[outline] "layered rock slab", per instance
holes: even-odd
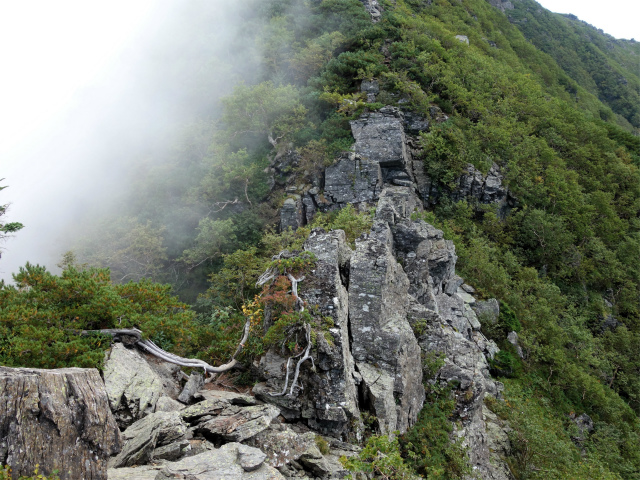
[[[363,115],[358,119],[350,122],[353,135],[355,139],[355,153],[367,160],[379,163],[381,167],[404,167],[408,161],[408,155],[402,113],[396,107],[384,107],[378,111]]]
[[[382,186],[382,176],[379,162],[365,159],[355,155],[342,158],[336,163],[325,170],[325,185],[324,192],[334,203],[339,205],[367,203],[378,199]]]
[[[34,467],[38,463],[42,472],[58,471],[62,480],[105,480],[107,476],[107,459],[121,449],[121,438],[114,418],[110,410],[106,392],[98,371],[94,369],[71,368],[52,370],[0,368],[0,390],[3,398],[0,402],[0,465],[10,465],[17,476],[28,476],[33,474]]]

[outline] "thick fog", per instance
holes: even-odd
[[[14,97],[40,98],[52,79],[69,83],[68,88],[55,91],[60,98],[43,98],[26,121],[10,109],[1,112],[4,132],[0,132],[0,177],[8,188],[0,192],[0,204],[12,204],[2,221],[21,221],[26,227],[3,243],[0,264],[1,277],[8,280],[26,262],[45,264],[54,271],[62,253],[72,246],[73,236],[82,231],[83,223],[110,210],[130,185],[132,171],[140,176],[139,163],[152,161],[171,145],[181,127],[202,119],[215,118],[219,112],[219,98],[232,91],[233,85],[240,81],[253,81],[259,72],[253,39],[260,25],[247,29],[254,10],[248,1],[199,0],[169,2],[148,0],[144,7],[135,12],[135,24],[117,22],[118,15],[128,16],[126,2],[113,2],[112,17],[102,19],[81,9],[54,30],[48,29],[39,39],[38,22],[56,22],[56,18],[41,18],[47,9],[39,13],[37,2],[32,2],[34,21],[19,15],[14,19],[4,18],[4,22],[25,22],[26,34],[40,42],[43,48],[77,22],[89,22],[82,31],[90,38],[91,28],[102,28],[101,46],[113,42],[112,48],[96,48],[97,59],[83,51],[52,52],[56,61],[45,62],[42,58],[20,58],[20,42],[11,43],[2,50],[3,75],[8,76],[1,85],[3,103],[7,105]],[[73,67],[87,78],[66,78],[57,70]],[[20,68],[20,62],[42,61],[42,68]],[[69,47],[83,42],[82,34],[67,43]],[[82,61],[88,64],[88,72],[82,70]],[[55,2],[62,9],[66,2]],[[111,22],[107,29],[101,22]]]

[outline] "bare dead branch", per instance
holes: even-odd
[[[185,358],[175,355],[162,349],[150,340],[143,340],[141,331],[137,329],[112,329],[81,331],[80,335],[87,335],[91,333],[98,333],[110,335],[115,337],[125,335],[135,337],[137,340],[135,344],[150,354],[164,361],[184,367],[197,368],[202,368],[205,373],[213,374],[228,371],[238,364],[236,357],[243,349],[248,339],[250,331],[250,318],[247,318],[243,332],[243,336],[235,352],[228,363],[215,367],[210,365],[202,360]]]

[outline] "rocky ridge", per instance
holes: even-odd
[[[263,381],[253,387],[252,396],[201,391],[192,398],[200,403],[163,413],[156,402],[156,412],[144,414],[124,431],[125,447],[111,462],[114,474],[136,463],[162,463],[164,470],[153,467],[146,478],[166,478],[167,472],[184,471],[187,457],[227,456],[231,465],[241,465],[237,444],[253,449],[265,468],[263,478],[338,478],[346,474],[337,457],[356,454],[363,437],[365,418],[379,433],[405,432],[414,424],[423,405],[425,382],[452,385],[456,402],[454,435],[467,449],[469,461],[477,478],[500,480],[512,478],[502,459],[509,451],[507,429],[483,402],[488,395],[499,399],[502,385],[491,378],[488,361],[499,351],[496,344],[483,336],[478,315],[485,321],[495,321],[499,307],[495,299],[480,303],[473,295],[474,290],[455,272],[455,247],[441,232],[418,217],[431,198],[422,196],[425,184],[411,150],[411,135],[405,115],[398,109],[389,106],[353,122],[355,144],[353,152],[340,158],[324,172],[324,189],[313,187],[283,206],[282,215],[296,218],[292,228],[311,220],[304,198],[323,208],[338,209],[350,204],[360,208],[376,207],[372,230],[362,235],[351,248],[343,231],[313,230],[303,247],[317,258],[314,269],[298,284],[300,298],[317,309],[318,314],[331,319],[332,327],[316,338],[310,361],[301,367],[298,390],[283,395],[287,358],[272,348],[254,366]],[[474,171],[467,194],[480,195],[487,201],[504,201],[506,192],[477,187]],[[323,438],[330,447],[323,455],[319,450],[315,439]],[[440,363],[435,374],[424,358],[438,358]],[[170,396],[159,392],[158,399]]]
[[[422,381],[456,385],[456,415],[460,422],[456,434],[468,449],[470,462],[480,478],[494,479],[511,478],[508,469],[500,459],[508,450],[505,430],[498,420],[484,405],[485,396],[500,397],[502,385],[491,378],[488,361],[499,351],[495,343],[484,338],[476,310],[485,318],[497,317],[498,301],[477,302],[472,290],[455,272],[456,257],[453,243],[443,238],[442,232],[423,221],[412,219],[413,215],[432,205],[445,192],[425,175],[422,161],[412,155],[412,124],[428,129],[429,120],[419,121],[395,107],[385,107],[351,122],[355,143],[352,153],[342,157],[324,171],[324,191],[309,190],[307,196],[323,195],[325,202],[320,209],[331,210],[351,204],[359,208],[376,207],[373,229],[356,241],[356,250],[351,250],[340,232],[313,231],[305,245],[319,260],[315,271],[300,285],[302,298],[333,318],[336,328],[331,330],[332,346],[319,343],[315,371],[304,373],[304,393],[294,400],[269,398],[267,392],[277,390],[284,380],[282,366],[287,360],[270,351],[260,363],[266,382],[256,388],[263,400],[274,402],[287,410],[289,416],[327,434],[346,438],[358,438],[362,412],[377,418],[377,427],[381,433],[404,432],[415,422],[423,401]],[[502,183],[500,168],[495,164],[485,176],[470,165],[458,181],[459,189],[447,193],[453,200],[470,199],[482,203],[497,203],[501,212],[515,202]],[[440,357],[444,363],[435,376],[423,378],[422,358],[425,354]],[[366,85],[362,87],[375,99],[376,86]]]

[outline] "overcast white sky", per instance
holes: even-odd
[[[536,0],[547,9],[557,13],[570,13],[575,15],[580,19],[592,25],[617,38],[640,40],[640,0]]]

